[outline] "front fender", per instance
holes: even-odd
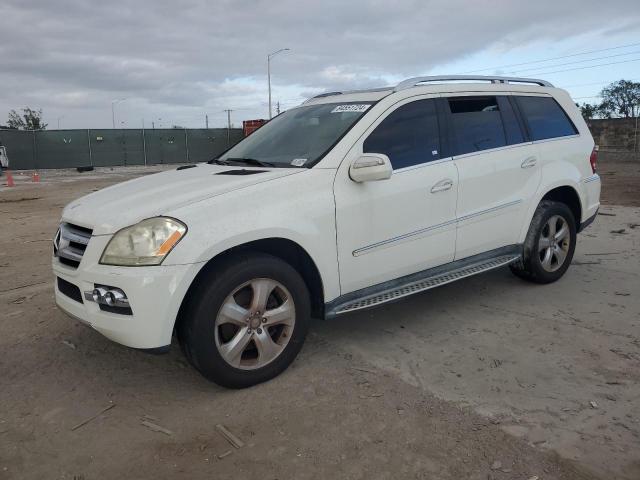
[[[303,174],[286,177],[229,193],[172,211],[170,215],[185,222],[189,229],[184,238],[167,257],[166,264],[205,263],[225,251],[253,241],[274,238],[282,238],[296,243],[307,252],[317,267],[322,279],[325,298],[328,301],[340,295],[337,259],[335,221],[335,208],[332,185],[336,170],[312,169]]]

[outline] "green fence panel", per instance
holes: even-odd
[[[153,129],[151,130],[145,130],[145,139],[147,155],[147,164],[160,164],[183,163],[188,162],[187,155],[185,129]]]
[[[81,166],[115,166],[182,163],[206,161],[217,156],[243,138],[242,129],[230,129],[216,129],[101,129],[79,130],[52,130],[34,131],[0,130],[0,141],[6,148],[9,158],[11,168],[17,170],[24,169],[69,168]]]
[[[36,142],[36,163],[39,168],[64,168],[75,167],[83,165],[90,165],[89,148],[88,143],[87,130],[44,130],[35,132]]]
[[[36,163],[35,148],[35,137],[34,132],[30,131],[8,130],[0,130],[0,142],[5,147],[9,161],[9,168],[13,170],[32,169],[38,168]]]
[[[143,140],[143,135],[141,130],[124,129],[116,130],[108,129],[95,130],[89,130],[89,136],[91,143],[91,153],[92,165],[97,166],[144,165],[145,161],[145,150]]]
[[[223,152],[243,138],[242,130],[238,129],[232,129],[229,131],[226,129],[187,129],[188,140],[189,162],[200,162],[207,161],[217,156]]]

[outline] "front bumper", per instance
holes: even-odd
[[[90,326],[111,340],[129,347],[144,349],[158,349],[170,345],[174,325],[181,303],[202,264],[138,267],[120,267],[100,265],[83,260],[77,269],[66,266],[53,258],[53,271],[56,276],[79,288],[83,298],[79,301],[60,291],[57,279],[55,283],[55,298],[57,306],[71,316]],[[84,292],[93,290],[95,284],[108,285],[122,289],[128,297],[132,314],[128,315],[101,310],[98,304],[84,298]]]

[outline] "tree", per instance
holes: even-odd
[[[603,99],[599,107],[599,114],[605,118],[618,117],[630,118],[631,117],[637,117],[640,113],[640,83],[624,80],[620,80],[607,86],[600,92]]]
[[[47,124],[42,122],[42,110],[33,110],[28,107],[22,108],[22,115],[18,114],[15,109],[9,112],[7,126],[11,128],[26,130],[46,130]]]
[[[587,120],[592,119],[600,114],[600,106],[587,103],[580,104],[576,103],[576,104],[580,109],[583,117]]]

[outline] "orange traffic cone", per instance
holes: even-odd
[[[7,179],[7,187],[14,187],[15,185],[10,169],[6,171]]]
[[[32,175],[32,181],[35,183],[39,183],[40,181],[40,177],[38,172],[36,170]]]

